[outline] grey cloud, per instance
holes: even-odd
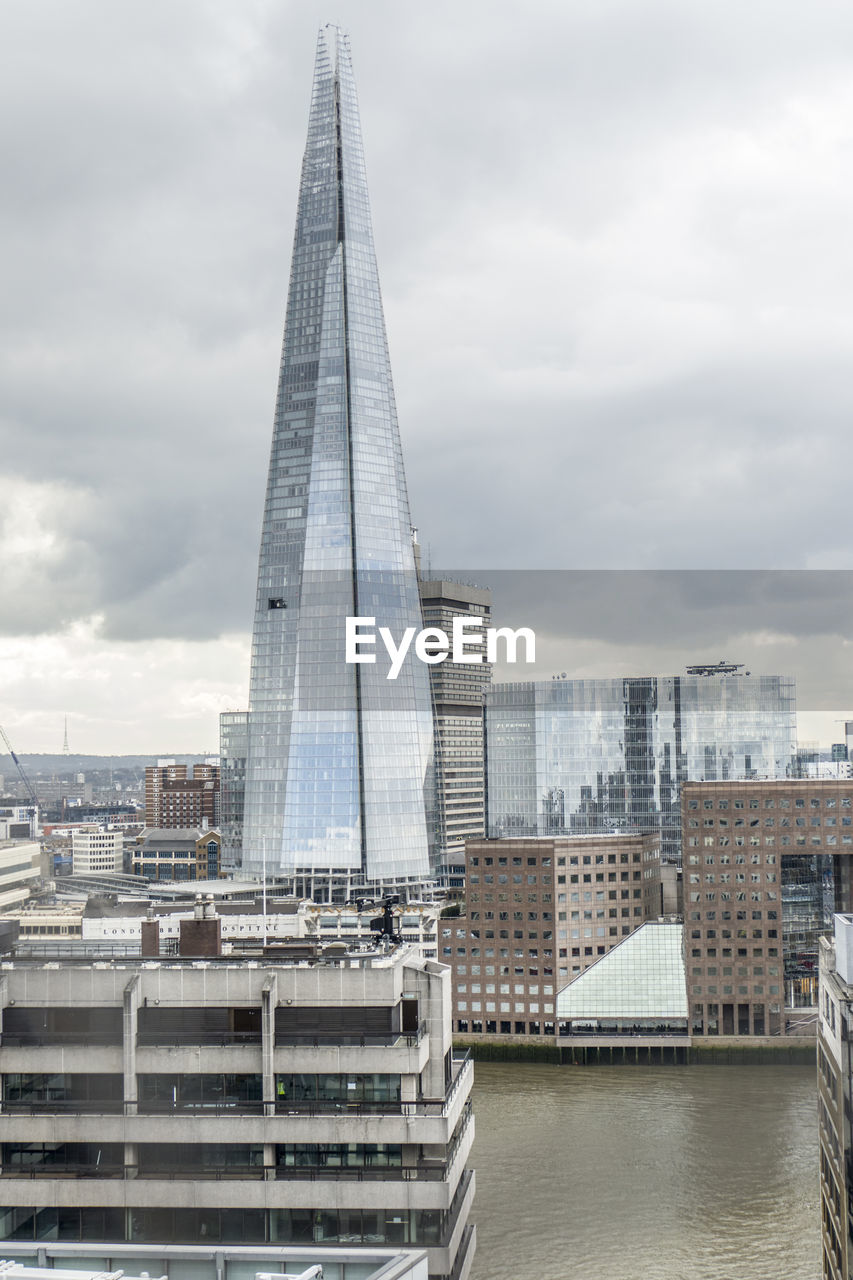
[[[363,0],[349,14],[413,514],[436,561],[498,566],[797,566],[850,561],[844,521],[851,459],[849,369],[847,220],[853,189],[836,175],[844,143],[832,131],[849,73],[853,14],[827,4],[686,5],[609,0],[592,8],[551,3],[411,6]],[[0,215],[5,264],[0,320],[0,446],[5,470],[24,481],[67,483],[78,496],[72,508],[47,513],[65,552],[39,568],[40,592],[3,610],[8,630],[49,630],[102,611],[107,638],[207,637],[249,626],[297,184],[319,5],[124,3],[11,0],[0,15],[0,153],[9,182]],[[791,120],[787,163],[784,138],[764,169],[761,147]],[[786,610],[764,595],[765,627],[776,627]],[[639,627],[654,619],[631,597]],[[680,320],[686,302],[703,314]]]
[[[795,676],[801,709],[853,709],[853,571],[506,571],[457,569],[443,570],[448,577],[492,587],[494,624],[532,627],[537,637],[537,666],[532,669],[502,664],[497,672],[499,680],[539,679],[563,671],[574,677],[585,675],[677,674],[693,663],[738,662],[755,674],[781,674]]]

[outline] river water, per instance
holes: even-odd
[[[568,1067],[506,1063],[476,1063],[475,1068],[476,1138],[472,1161],[478,1173],[473,1216],[479,1232],[472,1280],[781,1280],[818,1280],[820,1273],[820,1228],[815,1070],[804,1066]]]

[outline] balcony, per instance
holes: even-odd
[[[274,1043],[276,1047],[374,1047],[378,1048],[415,1047],[423,1041],[427,1034],[427,1023],[422,1021],[416,1032],[408,1033],[396,1032],[364,1033],[328,1030],[321,1032],[288,1032],[276,1030]]]
[[[9,1115],[120,1115],[126,1110],[126,1105],[120,1100],[78,1100],[56,1099],[38,1100],[37,1099],[3,1101],[2,1114]]]
[[[230,1100],[225,1099],[213,1102],[189,1102],[162,1100],[153,1100],[139,1101],[136,1105],[136,1114],[140,1116],[148,1115],[157,1116],[167,1115],[178,1116],[205,1116],[264,1115],[264,1105],[263,1101],[234,1099]],[[133,1104],[126,1104],[125,1108],[126,1114]]]
[[[16,1032],[4,1031],[0,1036],[0,1045],[4,1048],[51,1048],[76,1045],[87,1047],[113,1046],[122,1047],[122,1032],[91,1032],[84,1030],[55,1031],[51,1030],[37,1031]]]
[[[260,1046],[262,1042],[261,1030],[251,1030],[245,1031],[231,1030],[182,1031],[174,1030],[140,1031],[137,1035],[137,1046],[158,1048],[210,1046],[214,1047],[239,1046]]]
[[[382,1127],[373,1140],[404,1143],[417,1142],[447,1145],[467,1102],[474,1069],[469,1054],[453,1060],[453,1076],[444,1099],[435,1101],[343,1102],[300,1102],[271,1099],[263,1101],[218,1100],[207,1103],[175,1105],[171,1099],[144,1102],[47,1100],[6,1102],[3,1106],[5,1141],[90,1141],[93,1130],[93,1116],[98,1116],[97,1129],[101,1141],[148,1142],[209,1142],[238,1143],[366,1141],[364,1126],[369,1116]],[[417,1138],[413,1138],[412,1121],[417,1120]],[[208,1121],[216,1127],[207,1134]]]
[[[448,1170],[446,1166],[422,1161],[413,1165],[383,1166],[343,1166],[331,1164],[312,1166],[276,1166],[275,1175],[277,1181],[368,1182],[398,1182],[421,1181],[446,1182]]]
[[[122,1178],[126,1176],[126,1170],[123,1165],[109,1164],[70,1164],[60,1165],[46,1163],[21,1166],[4,1166],[0,1172],[0,1180],[41,1179],[85,1179]]]

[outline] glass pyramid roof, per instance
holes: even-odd
[[[557,994],[557,1016],[559,1020],[578,1019],[603,1020],[626,1019],[687,1019],[688,1013],[685,972],[682,948],[682,927],[681,923],[647,922]]]

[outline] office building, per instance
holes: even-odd
[[[795,753],[796,729],[794,681],[786,677],[713,674],[708,675],[578,680],[493,684],[486,694],[487,824],[490,837],[552,835],[619,830],[660,830],[662,860],[681,861],[680,785],[687,780],[790,777]]]
[[[459,896],[464,886],[464,842],[485,837],[484,693],[491,680],[491,664],[454,662],[450,658],[430,668],[436,736],[436,770],[435,841],[438,877],[451,896]],[[437,628],[451,637],[454,619],[463,616],[480,618],[484,629],[491,623],[491,592],[487,589],[456,581],[424,578],[420,586],[424,626]],[[467,652],[485,657],[485,641],[482,637],[465,645]]]
[[[19,839],[0,839],[0,913],[19,907],[30,898],[40,876],[40,847],[37,841]]]
[[[428,666],[410,653],[397,677],[390,680],[380,641],[375,662],[346,661],[346,618],[369,617],[395,637],[422,624],[412,535],[372,233],[357,103],[347,37],[328,26],[320,32],[298,210],[260,555],[252,653],[242,861],[243,873],[275,875],[286,890],[317,900],[348,900],[358,887],[416,889],[431,879],[430,840],[433,734]]]
[[[822,1230],[822,1280],[849,1280],[853,1272],[853,1135],[850,1130],[853,1113],[853,1058],[850,1053],[853,1040],[853,915],[836,914],[831,935],[820,938],[820,979],[817,1059],[818,1063],[818,1111],[820,1154],[820,1195]]]
[[[439,959],[453,966],[455,1032],[463,1036],[508,1038],[556,1035],[556,993],[648,920],[659,918],[661,896],[659,838],[655,833],[473,841],[466,844],[466,917],[439,919]]]
[[[214,764],[178,765],[173,762],[162,762],[156,766],[145,767],[145,824],[150,827],[162,828],[187,827],[203,825],[218,826],[220,779],[219,766]]]
[[[778,1035],[794,1029],[801,1020],[813,1033],[817,988],[818,939],[835,910],[846,910],[851,902],[853,863],[853,784],[848,780],[795,780],[685,783],[682,793],[684,836],[684,943],[693,1035]]]
[[[122,873],[123,869],[125,842],[124,833],[120,830],[105,830],[93,824],[75,828],[72,832],[72,874],[79,875]]]
[[[217,830],[197,828],[144,829],[131,852],[131,873],[151,880],[186,881],[216,880],[220,873],[220,834]]]
[[[244,711],[225,712],[220,715],[220,828],[222,840],[222,866],[230,875],[242,868],[243,820],[245,796],[246,763],[248,748],[248,713]]]
[[[467,1276],[475,1241],[468,1220],[475,1182],[467,1161],[473,1138],[471,1061],[454,1056],[451,1043],[450,972],[404,948],[351,952],[345,944],[301,947],[298,958],[222,956],[220,922],[209,904],[198,903],[194,919],[182,921],[178,956],[158,956],[150,935],[142,940],[143,958],[81,958],[79,944],[68,944],[68,964],[56,954],[42,961],[24,946],[0,966],[0,1003],[2,1007],[3,1167],[0,1231],[4,1239],[88,1241],[99,1256],[107,1243],[157,1248],[176,1244],[218,1246],[340,1245],[424,1248],[431,1277]]]
[[[39,828],[38,809],[33,806],[32,801],[24,801],[17,799],[8,798],[0,800],[0,839],[29,839],[34,837]]]

